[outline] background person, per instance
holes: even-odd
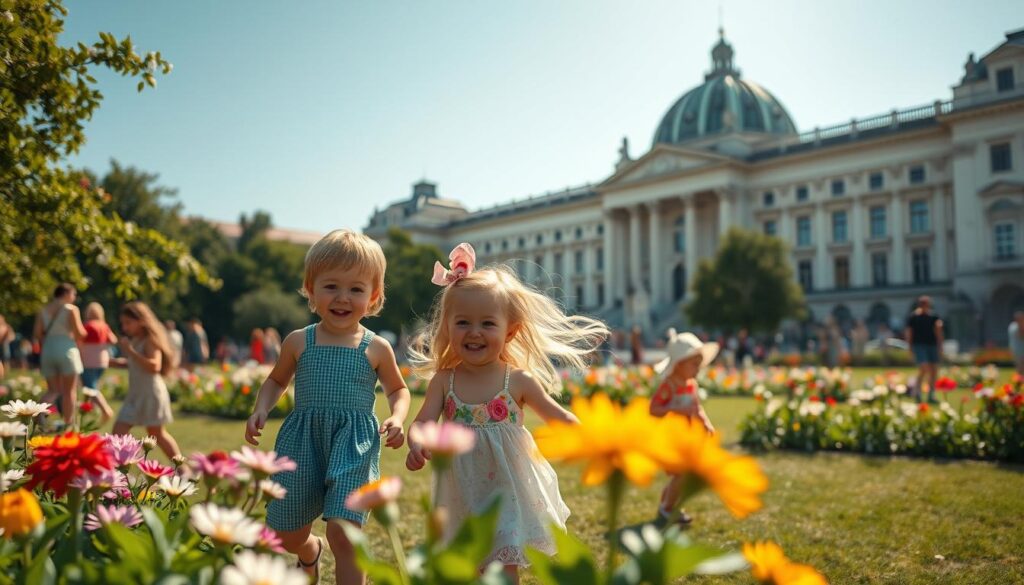
[[[83,366],[81,377],[83,388],[89,388],[97,391],[89,394],[93,401],[99,406],[104,423],[113,416],[113,412],[102,393],[99,392],[99,382],[110,361],[110,346],[117,343],[118,339],[105,320],[104,308],[98,302],[91,302],[86,306],[84,327],[86,334],[79,344]]]
[[[941,356],[941,348],[944,341],[942,320],[932,312],[930,297],[924,295],[918,298],[918,306],[907,319],[905,332],[907,340],[919,368],[915,392],[919,401],[923,401],[925,388],[929,389],[928,402],[935,402],[934,393],[934,387],[937,375],[937,366]]]
[[[1014,365],[1018,374],[1024,376],[1024,311],[1014,311],[1013,319],[1008,328],[1009,345],[1014,361]]]
[[[62,283],[55,288],[52,300],[43,307],[36,317],[33,333],[35,339],[41,346],[39,360],[41,372],[47,383],[47,391],[42,398],[42,402],[57,404],[62,414],[65,425],[69,427],[74,425],[77,408],[76,388],[79,375],[84,371],[77,341],[87,336],[78,307],[73,304],[78,296],[74,285]]]

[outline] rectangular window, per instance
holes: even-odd
[[[543,256],[537,255],[534,260],[535,265],[538,275],[542,274],[544,270],[544,261]]]
[[[677,226],[674,232],[673,241],[673,248],[676,253],[681,253],[685,252],[685,228],[681,226]]]
[[[799,217],[797,220],[797,247],[804,247],[811,245],[811,217]]]
[[[776,235],[776,221],[770,220],[764,222],[763,230],[765,235],[773,236]]]
[[[813,279],[812,264],[810,260],[801,260],[798,265],[798,275],[799,283],[805,292],[810,292],[813,288]]]
[[[886,236],[886,208],[883,206],[872,206],[869,211],[870,217],[870,237],[873,239],[882,238]]]
[[[562,239],[562,234],[561,230],[557,230],[554,235],[555,237],[555,241],[559,243]]]
[[[599,272],[604,269],[604,253],[603,248],[599,247],[596,250],[596,255],[595,262],[596,268]]]
[[[911,184],[919,184],[925,182],[925,169],[923,165],[917,165],[910,168],[909,173],[909,180]]]
[[[559,275],[563,274],[563,257],[562,253],[554,253],[554,268],[553,272]]]
[[[832,213],[832,241],[835,243],[847,243],[847,215],[846,211],[838,211]]]
[[[995,251],[996,259],[1001,260],[1013,259],[1016,255],[1015,226],[1011,223],[1002,223],[996,225],[994,230],[995,242]]]
[[[928,203],[922,200],[910,202],[910,232],[914,234],[929,232],[929,226]]]
[[[584,271],[584,256],[583,251],[575,251],[574,256],[574,269],[576,274],[582,274]]]
[[[1001,69],[996,72],[997,90],[1000,92],[1013,90],[1015,85],[1014,72],[1011,67]]]
[[[845,181],[841,180],[833,180],[831,184],[831,192],[833,196],[840,196],[845,194]]]
[[[603,235],[604,233],[604,226],[603,224],[599,224],[597,227],[597,234],[599,235]]]
[[[521,249],[525,247],[525,238],[521,237],[518,240],[518,248]]]
[[[871,257],[872,275],[872,284],[877,287],[886,286],[888,282],[888,276],[887,255],[884,253],[873,253]]]
[[[796,200],[799,202],[803,202],[809,200],[809,191],[807,186],[799,186],[796,190]]]
[[[763,203],[764,207],[770,207],[774,205],[774,192],[768,191],[763,193]]]
[[[883,176],[881,172],[870,173],[869,180],[869,186],[870,190],[874,191],[882,189],[884,185]]]
[[[577,239],[581,239],[583,235],[583,229],[578,227],[575,230],[575,238]]]
[[[597,284],[597,306],[604,306],[605,302],[605,290],[603,281]]]
[[[834,265],[835,288],[840,289],[847,289],[850,285],[849,262],[848,258],[844,257],[835,258]]]
[[[536,237],[536,245],[541,245],[543,242],[543,235],[541,234],[537,234]]]
[[[995,173],[1000,172],[1004,172],[1012,170],[1011,148],[1009,143],[1002,143],[1000,144],[994,144],[990,146],[990,156],[991,172]]]
[[[584,291],[582,286],[576,286],[576,302],[577,306],[581,307],[585,306],[584,300]]]
[[[914,249],[912,253],[913,281],[916,284],[924,284],[930,282],[930,257],[929,250],[924,247],[919,249]]]

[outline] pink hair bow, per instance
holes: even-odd
[[[470,274],[475,268],[476,257],[475,252],[471,245],[467,243],[460,243],[451,252],[449,256],[450,263],[449,264],[450,268],[446,270],[440,262],[435,262],[433,276],[431,282],[439,286],[447,286]]]

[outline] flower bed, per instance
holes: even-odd
[[[853,392],[847,405],[840,405],[816,395],[769,399],[761,409],[747,417],[741,425],[741,443],[751,447],[766,449],[791,449],[807,451],[828,450],[864,453],[987,459],[1024,462],[1024,381],[1016,374],[1011,382],[1000,386],[978,385],[974,392],[977,400],[973,405],[967,396],[955,407],[943,400],[936,405],[920,404],[904,400],[906,387],[895,380]],[[947,391],[954,382],[948,378],[936,386]]]

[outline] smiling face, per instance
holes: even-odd
[[[500,358],[506,343],[511,337],[510,326],[501,301],[495,293],[486,290],[458,288],[449,292],[449,307],[447,323],[450,347],[462,362],[474,366],[479,366],[494,362]]]
[[[317,313],[325,326],[334,331],[344,331],[356,326],[367,313],[372,303],[376,300],[380,293],[372,287],[372,277],[358,267],[335,268],[322,271],[313,280],[313,290],[306,291]]]

